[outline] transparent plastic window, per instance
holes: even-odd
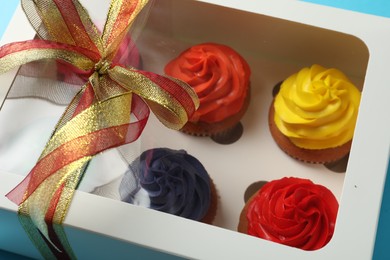
[[[129,201],[142,205],[150,205],[150,198],[143,199],[138,179],[129,165],[140,165],[137,160],[143,151],[156,148],[167,148],[175,150],[184,150],[199,161],[211,177],[217,192],[217,212],[212,224],[226,229],[237,230],[240,214],[245,202],[261,183],[285,177],[293,176],[311,180],[330,189],[338,199],[341,195],[347,163],[347,159],[337,165],[308,164],[293,159],[280,150],[270,135],[268,123],[268,111],[273,99],[273,92],[275,85],[303,67],[318,64],[328,67],[335,67],[345,72],[358,88],[362,89],[368,60],[368,51],[364,44],[353,36],[268,17],[210,5],[195,1],[172,0],[155,2],[143,31],[135,43],[141,61],[135,65],[144,70],[164,74],[165,65],[187,48],[199,43],[212,42],[227,45],[237,51],[248,63],[252,72],[250,80],[251,90],[251,97],[248,109],[241,121],[243,132],[237,140],[229,144],[221,144],[210,138],[194,136],[165,128],[152,114],[140,138],[135,142],[117,149],[112,149],[96,156],[90,164],[78,188],[83,191],[118,200],[123,200],[131,194],[137,194],[141,196]],[[25,176],[36,162],[57,121],[62,114],[67,104],[79,88],[79,83],[66,77],[71,68],[64,68],[62,64],[56,62],[55,66],[44,64],[27,65],[21,68],[0,113],[0,170]],[[37,68],[41,77],[30,77],[29,71]],[[176,198],[168,197],[166,204]]]

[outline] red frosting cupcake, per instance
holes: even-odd
[[[192,47],[186,50],[166,65],[165,70],[165,74],[184,81],[190,85],[198,95],[200,102],[199,108],[189,120],[182,130],[190,134],[205,136],[211,136],[233,127],[238,123],[244,114],[249,104],[249,87],[250,69],[248,64],[238,53],[228,46],[212,43],[204,43]]]
[[[338,203],[335,197],[330,190],[323,186],[315,184],[309,180],[291,177],[272,181],[267,183],[254,195],[249,200],[246,204],[241,214],[237,231],[254,236],[290,246],[306,250],[316,250],[321,248],[329,242],[333,235],[338,208]]]

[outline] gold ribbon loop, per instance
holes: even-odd
[[[21,0],[22,6],[25,13],[30,22],[41,38],[55,42],[59,42],[70,45],[78,46],[97,53],[102,53],[103,47],[98,30],[90,18],[84,7],[77,1],[51,0]]]
[[[118,0],[116,1],[112,1],[110,6],[106,22],[102,36],[102,40],[105,50],[103,57],[112,60],[118,49],[120,44],[125,36],[129,30],[135,19],[141,11],[146,5],[150,0]]]
[[[79,48],[61,44],[38,40],[33,40],[31,41],[27,41],[15,43],[3,46],[0,50],[0,74],[4,73],[14,68],[30,62],[48,59],[61,59],[83,70],[88,70],[94,68],[96,57],[99,61],[99,57],[95,54]]]

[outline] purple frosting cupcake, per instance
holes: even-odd
[[[142,153],[140,157],[133,161],[125,175],[120,185],[119,192],[120,190],[121,200],[132,204],[144,206],[153,209],[190,219],[199,221],[210,222],[203,219],[210,219],[209,215],[211,211],[215,214],[213,198],[215,191],[212,181],[203,165],[194,157],[190,155],[184,150],[174,150],[166,148],[157,148],[148,150]]]

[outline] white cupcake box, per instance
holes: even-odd
[[[101,154],[89,171],[79,190],[75,195],[64,223],[65,230],[73,250],[80,259],[126,259],[131,257],[169,259],[183,258],[200,259],[264,259],[288,257],[292,259],[368,259],[372,257],[384,183],[389,156],[390,123],[386,114],[390,109],[388,80],[390,52],[390,19],[297,1],[203,0],[165,0],[155,2],[148,20],[137,42],[145,70],[162,73],[165,64],[187,47],[201,42],[215,42],[228,45],[235,49],[248,61],[252,71],[251,81],[252,93],[250,106],[242,121],[244,133],[240,140],[230,145],[215,144],[211,139],[193,137],[166,129],[152,115],[142,136],[137,142],[126,146],[126,152],[135,157],[145,149],[162,146],[178,149],[185,149],[201,161],[215,182],[220,198],[215,225],[204,224],[118,201],[116,188],[127,166],[119,159],[116,150]],[[321,165],[310,165],[297,162],[280,151],[268,131],[267,116],[274,85],[299,69],[315,63],[343,70],[363,92],[351,153],[345,173],[336,173]],[[256,182],[277,179],[285,176],[295,176],[310,179],[329,188],[337,197],[340,205],[334,236],[324,248],[314,251],[304,251],[235,232],[241,210],[244,205],[244,194],[248,186]],[[27,99],[6,99],[0,113],[0,249],[36,258],[41,257],[29,240],[17,220],[17,207],[3,196],[21,181],[26,170],[34,162],[46,140],[42,133],[48,134],[64,108],[41,100]],[[0,44],[31,38],[35,35],[19,7]],[[107,0],[95,2],[82,1],[98,23],[104,16],[103,12],[109,4]],[[0,103],[4,100],[16,74],[16,70],[0,76]]]

